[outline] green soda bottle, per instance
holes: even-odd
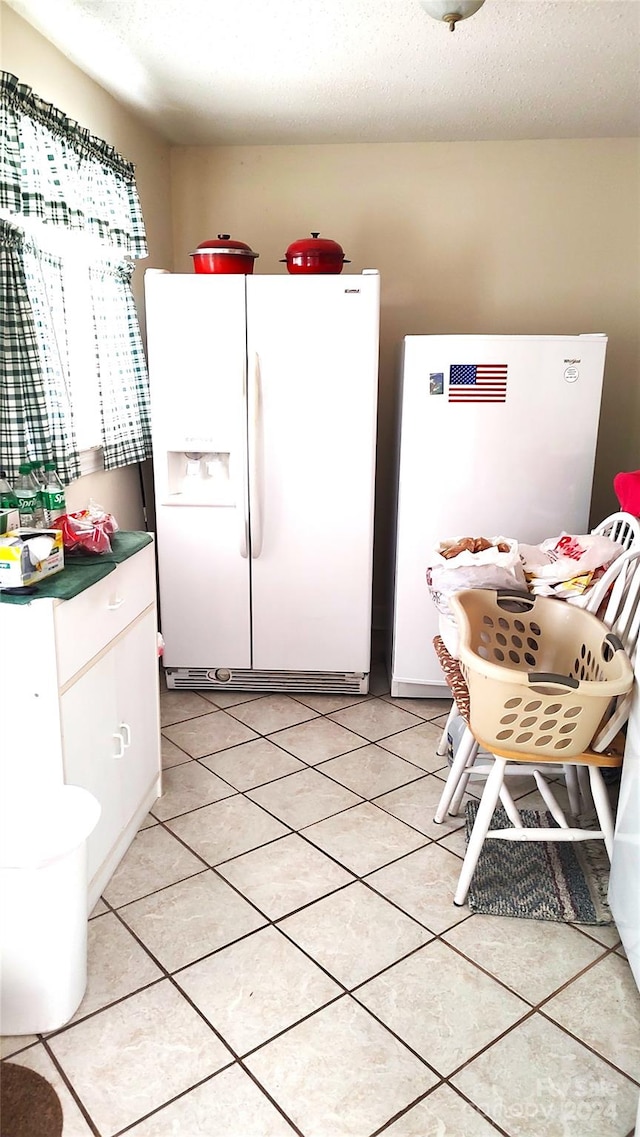
[[[65,489],[63,484],[57,473],[55,462],[44,462],[44,478],[41,492],[44,516],[44,526],[50,528],[53,521],[66,512]]]

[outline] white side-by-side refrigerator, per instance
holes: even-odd
[[[373,270],[357,275],[216,275],[174,274],[149,270],[145,276],[161,626],[168,686],[272,690],[367,691],[370,666],[373,523],[378,377],[379,275]]]
[[[426,571],[438,543],[448,538],[465,536],[506,537],[533,544],[563,532],[586,533],[588,525],[607,339],[606,335],[544,336],[427,335],[405,337],[402,363],[391,667],[391,695],[437,697],[449,693],[431,641],[438,632],[438,615],[427,588]]]

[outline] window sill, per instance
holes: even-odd
[[[80,451],[80,476],[84,476],[103,471],[104,469],[103,451],[101,446],[96,446]]]

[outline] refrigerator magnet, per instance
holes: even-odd
[[[444,373],[430,373],[430,395],[442,395],[444,392]]]

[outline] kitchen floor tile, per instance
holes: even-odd
[[[325,818],[360,802],[362,798],[311,769],[306,769],[264,786],[248,791],[247,796],[293,828],[300,828]]]
[[[168,980],[163,981],[104,1010],[50,1039],[49,1045],[91,1117],[104,1137],[113,1135],[232,1061],[232,1055]]]
[[[442,1085],[432,1092],[421,1102],[412,1108],[384,1131],[384,1137],[496,1137],[496,1129],[447,1085]]]
[[[421,720],[416,716],[392,705],[382,698],[373,698],[350,708],[332,713],[330,717],[333,721],[373,742],[406,728],[420,724]]]
[[[625,960],[614,953],[607,956],[545,1004],[543,1013],[568,1030],[596,1052],[640,1083],[640,997],[629,966]]]
[[[305,693],[301,694],[296,694],[295,698],[305,706],[310,707],[322,714],[327,714],[333,711],[340,710],[364,701],[368,699],[369,695],[347,694],[324,694]]]
[[[567,924],[475,914],[469,919],[448,931],[443,938],[449,943],[532,1004],[538,1004],[603,954],[604,948],[582,936]],[[523,968],[522,959],[532,960],[531,967]]]
[[[358,989],[354,996],[443,1076],[448,1075],[519,1020],[529,1009],[528,1005],[496,983],[441,942],[434,941]]]
[[[222,710],[218,710],[165,728],[163,734],[194,758],[200,758],[245,742],[257,737],[256,733]]]
[[[304,706],[294,698],[285,695],[273,694],[257,700],[233,707],[233,715],[243,723],[264,735],[270,734],[274,732],[316,717],[317,712],[311,708]]]
[[[167,690],[161,682],[160,691],[160,718],[162,727],[202,715],[211,710],[210,704],[198,694],[191,691]]]
[[[192,762],[191,756],[183,751],[167,738],[163,735],[161,739],[161,754],[163,770],[182,764]]]
[[[178,973],[175,980],[238,1056],[244,1055],[343,993],[341,988],[295,946],[277,928],[268,927]]]
[[[392,696],[389,692],[385,692],[381,697],[392,706],[406,711],[417,716],[420,720],[428,718],[430,700],[420,698],[396,696]]]
[[[627,1137],[633,1130],[638,1100],[638,1087],[572,1038],[538,1014],[534,1014],[454,1076],[453,1083],[491,1119],[512,1137]]]
[[[199,807],[233,795],[236,791],[224,781],[195,761],[190,761],[188,765],[181,765],[165,770],[162,781],[163,791],[162,795],[151,808],[152,815],[160,820],[166,820],[188,812]]]
[[[107,902],[115,908],[204,870],[204,864],[161,826],[155,826],[138,833],[105,889],[103,894]]]
[[[298,835],[292,834],[220,865],[217,871],[271,919],[275,920],[353,881],[352,875]]]
[[[289,830],[254,803],[239,794],[167,822],[167,826],[173,832],[209,864],[215,865],[284,835]]]
[[[362,738],[327,718],[319,718],[270,734],[270,740],[301,759],[309,765],[312,765],[356,749],[365,745]]]
[[[615,924],[605,925],[585,925],[575,924],[574,926],[580,931],[607,947],[616,947],[620,941],[620,935]]]
[[[109,911],[108,907],[100,897],[89,915],[90,920]],[[154,825],[155,821],[152,817],[151,821]],[[144,825],[140,828],[144,828]]]
[[[436,824],[433,820],[445,783],[435,775],[428,775],[421,780],[376,798],[376,805],[409,824],[434,839],[444,836],[446,831],[459,828],[465,825],[464,808],[464,799],[460,816],[453,818],[449,814],[441,824]]]
[[[0,1037],[0,1058],[4,1059],[20,1052],[38,1042],[38,1035],[29,1035],[11,1036],[5,1035]]]
[[[442,698],[430,699],[411,697],[396,697],[388,694],[383,697],[391,703],[416,714],[423,719],[430,721],[448,715],[452,702],[451,698]]]
[[[63,1126],[62,1137],[92,1137],[93,1132],[59,1072],[42,1043],[13,1057],[11,1061],[28,1068],[43,1076],[53,1088],[58,1096],[63,1112]],[[6,1136],[11,1137],[11,1133]]]
[[[87,988],[81,1004],[71,1021],[75,1022],[93,1012],[163,977],[162,972],[114,913],[108,913],[99,920],[92,921],[88,928],[88,943]]]
[[[466,833],[465,828],[461,828],[450,833],[446,833],[437,841],[438,845],[457,855],[460,858],[464,858],[466,851]],[[461,815],[463,822],[465,817]]]
[[[468,918],[468,909],[454,906],[453,898],[462,862],[451,853],[435,844],[429,844],[398,861],[367,876],[365,882],[428,928],[437,935]]]
[[[418,924],[361,883],[355,883],[322,899],[280,922],[279,927],[344,986],[351,989],[428,941],[432,936]]]
[[[380,740],[379,745],[384,749],[406,759],[422,769],[428,772],[443,768],[447,763],[447,757],[435,753],[442,734],[442,729],[431,722],[425,722]]]
[[[196,960],[255,930],[265,923],[265,919],[248,903],[214,873],[211,869],[120,909],[118,914],[166,969],[171,972]]]
[[[201,760],[202,764],[239,790],[244,791],[266,783],[305,768],[304,764],[267,739],[259,738]]]
[[[357,875],[363,875],[425,844],[426,838],[370,803],[366,803],[315,824],[305,830],[305,836],[311,841]]]
[[[365,798],[374,797],[422,776],[422,771],[404,760],[374,744],[363,746],[359,749],[324,762],[317,768],[322,772],[354,792]]]
[[[129,1137],[293,1137],[295,1131],[244,1071],[237,1064],[222,1071],[128,1131]]]
[[[349,997],[345,996],[265,1046],[246,1060],[246,1065],[306,1137],[361,1137],[371,1134],[434,1085],[437,1079],[427,1067]]]
[[[257,700],[264,697],[263,692],[231,691],[216,689],[204,689],[199,693],[205,699],[216,706],[223,709],[239,705],[243,703]]]

